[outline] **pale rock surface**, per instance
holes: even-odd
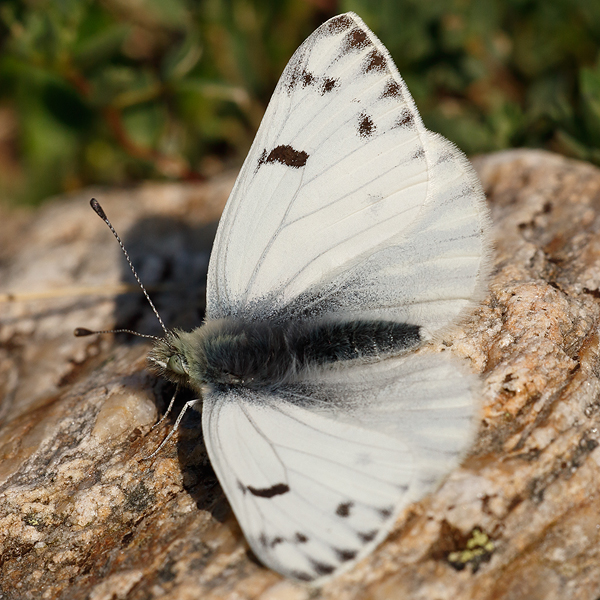
[[[475,159],[492,211],[496,249],[489,295],[470,319],[437,346],[460,356],[482,376],[481,420],[477,442],[463,464],[435,492],[407,510],[386,542],[356,568],[316,591],[284,580],[253,560],[205,455],[197,413],[186,416],[174,440],[153,460],[145,460],[169,430],[169,423],[147,433],[170,399],[171,388],[144,371],[148,342],[125,337],[73,338],[72,329],[121,326],[160,335],[160,328],[140,293],[117,295],[114,291],[133,282],[115,239],[88,206],[89,196],[96,196],[120,232],[167,325],[188,329],[201,324],[206,269],[216,223],[234,179],[230,176],[198,185],[152,184],[129,190],[93,190],[51,202],[35,213],[0,211],[0,294],[13,294],[0,305],[0,599],[232,599],[291,600],[325,599],[498,600],[594,600],[600,596],[600,375],[598,323],[600,315],[600,169],[543,152],[520,150]]]

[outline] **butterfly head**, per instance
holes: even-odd
[[[168,333],[165,337],[158,340],[149,354],[147,358],[149,369],[155,374],[164,377],[172,382],[194,388],[194,382],[202,383],[202,378],[189,366],[194,364],[193,355],[193,346],[190,342],[190,337],[195,332],[185,332],[177,330]]]

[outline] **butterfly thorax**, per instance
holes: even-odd
[[[417,345],[421,340],[418,326],[388,321],[366,320],[316,322],[312,321],[275,324],[264,321],[251,322],[231,319],[222,319],[210,322],[190,332],[175,331],[156,343],[148,358],[151,370],[177,383],[181,383],[200,391],[203,386],[240,386],[252,388],[275,387],[281,383],[293,381],[304,369],[340,361],[377,359],[387,355],[398,354]]]

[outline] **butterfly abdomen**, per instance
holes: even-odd
[[[418,326],[387,321],[367,321],[305,322],[276,325],[265,322],[241,322],[222,320],[215,327],[210,324],[198,350],[205,362],[205,381],[210,384],[238,385],[263,388],[294,380],[295,375],[306,368],[341,361],[376,358],[383,355],[398,354],[417,345],[421,340]]]
[[[299,364],[308,366],[314,364],[321,365],[333,362],[357,359],[379,358],[383,355],[398,354],[417,345],[421,340],[418,326],[388,321],[356,320],[358,321],[341,321],[320,323],[298,330],[291,341],[291,351]]]

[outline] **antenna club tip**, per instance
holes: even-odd
[[[92,208],[102,219],[106,221],[107,219],[106,215],[99,202],[94,198],[93,197],[90,201],[90,205]]]
[[[95,334],[96,332],[90,330],[85,328],[81,328],[79,327],[74,329],[74,336],[77,337],[83,337]]]

